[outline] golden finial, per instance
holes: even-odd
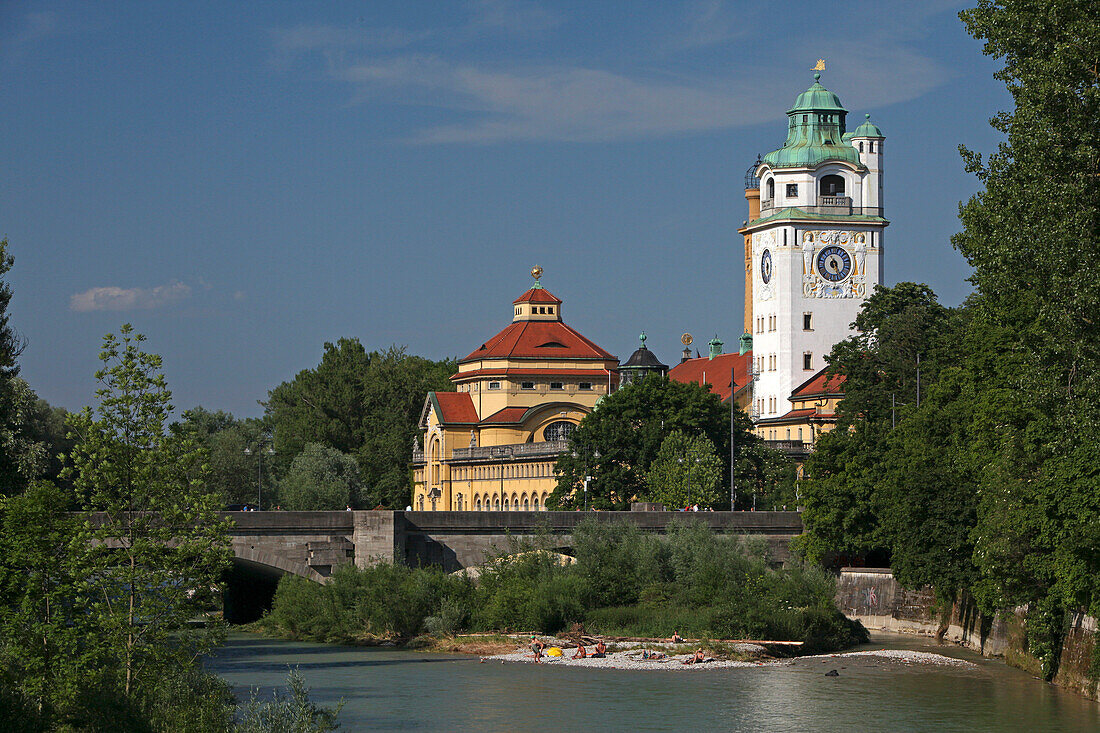
[[[531,275],[536,281],[540,279],[543,272],[543,267],[537,265],[531,269]]]
[[[684,333],[681,338],[682,345],[689,346],[693,343],[693,336],[689,333]]]
[[[815,66],[811,70],[820,72],[825,70],[825,59],[818,59]]]

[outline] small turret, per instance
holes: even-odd
[[[716,335],[709,343],[709,359],[712,360],[722,353],[723,343]]]

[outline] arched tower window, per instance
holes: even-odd
[[[831,174],[821,178],[819,185],[819,195],[826,196],[841,196],[845,195],[845,182],[842,176]]]
[[[775,183],[773,178],[769,178],[766,184],[767,196],[768,199],[774,199],[775,191]]]
[[[875,151],[874,144],[873,140],[868,142],[869,147],[869,151],[870,153],[874,153]]]
[[[860,153],[864,153],[864,144],[861,140],[858,144],[858,149]]]
[[[550,442],[567,440],[576,427],[573,423],[565,421],[559,421],[549,424],[544,431],[544,440]]]

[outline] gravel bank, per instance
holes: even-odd
[[[809,656],[777,660],[747,661],[724,660],[708,658],[704,663],[689,665],[681,664],[692,654],[673,654],[661,659],[645,659],[639,643],[622,643],[634,647],[610,652],[603,658],[570,659],[576,649],[563,647],[563,657],[542,656],[539,664],[579,667],[636,670],[675,670],[682,671],[706,669],[718,669],[791,664],[799,661],[871,657],[893,661],[905,665],[932,665],[962,667],[976,667],[974,663],[933,653],[904,650],[874,650]],[[482,663],[535,663],[528,647],[523,647],[505,654],[482,657]],[[764,651],[762,647],[750,644],[735,646],[738,653],[757,654]],[[659,650],[662,644],[644,644],[645,649],[651,652]]]

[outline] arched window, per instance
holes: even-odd
[[[523,510],[525,511],[529,511],[529,503],[528,499],[525,494],[523,498]]]
[[[550,442],[568,440],[569,437],[576,428],[575,424],[567,421],[557,421],[548,425],[544,431],[544,440]]]
[[[422,495],[418,497],[418,509],[419,511],[423,511],[424,507],[424,499],[423,495]]]
[[[774,179],[770,178],[766,182],[767,199],[774,199],[775,193],[775,184]]]
[[[845,196],[845,182],[843,177],[838,175],[833,174],[824,176],[821,178],[819,186],[819,195],[824,196]]]
[[[864,144],[861,140],[858,144],[858,149],[860,153],[864,153]]]
[[[463,498],[461,493],[456,495],[456,510],[461,511],[464,509],[463,504]]]
[[[481,501],[480,497],[479,497],[475,499],[475,511],[480,511],[482,510]]]
[[[509,510],[509,506],[508,499],[504,497],[503,504],[503,508],[504,512]]]
[[[875,151],[874,144],[873,140],[868,142],[869,147],[869,151],[870,153],[874,153]]]
[[[499,511],[500,509],[500,504],[499,497],[494,497],[493,500],[493,510],[495,511]]]
[[[540,504],[538,496],[535,496],[533,500],[533,510],[536,511],[540,511]]]

